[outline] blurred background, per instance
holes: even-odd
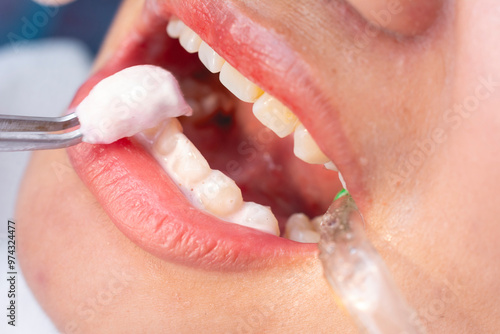
[[[30,0],[0,0],[0,114],[59,116],[70,102],[75,92],[88,76],[92,62],[119,5],[120,0],[79,0],[73,3],[59,7],[50,7],[42,6]],[[8,304],[7,293],[7,221],[14,218],[14,208],[18,189],[29,156],[27,152],[6,153],[0,152],[0,301],[1,314],[0,333],[57,333],[57,331],[38,305],[20,273],[17,282],[17,312],[16,327],[7,325],[6,308]],[[23,240],[16,240],[18,245]]]

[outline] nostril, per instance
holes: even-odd
[[[431,27],[435,21],[443,5],[443,0],[349,0],[352,6],[369,22],[383,29],[403,35],[410,36],[421,34]]]

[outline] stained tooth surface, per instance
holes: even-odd
[[[256,118],[264,125],[273,131],[281,138],[283,138],[293,132],[298,122],[297,117],[285,106],[275,98],[265,92],[253,105],[253,112]]]
[[[179,38],[186,27],[186,26],[182,21],[177,18],[172,17],[174,18],[171,18],[167,26],[166,30],[168,35],[172,38]]]
[[[256,85],[246,78],[226,61],[222,66],[219,79],[223,85],[237,97],[244,102],[248,102],[252,103],[256,101],[264,92]]]
[[[200,60],[210,72],[215,73],[220,72],[225,61],[222,57],[217,54],[208,44],[202,41],[198,51],[198,55]]]
[[[296,128],[294,134],[294,153],[297,157],[306,162],[312,164],[324,164],[330,161],[320,149],[317,144],[307,130],[301,123]]]
[[[319,242],[320,236],[317,232],[313,230],[311,223],[306,215],[299,213],[291,215],[287,222],[286,226],[285,237],[291,240],[304,243],[315,243]]]
[[[236,224],[253,228],[261,231],[267,233],[273,234],[277,236],[280,234],[277,220],[269,207],[265,206],[252,202],[244,202],[242,208],[235,213],[235,214],[231,216],[231,221],[234,221]]]
[[[243,202],[241,191],[234,181],[218,170],[212,170],[208,176],[193,187],[193,194],[199,199],[206,210],[215,215],[221,217],[225,217],[232,213],[236,212],[242,206]]]
[[[200,46],[202,41],[200,37],[192,30],[188,27],[186,25],[186,27],[182,32],[179,38],[179,41],[181,45],[187,52],[192,53],[198,52]]]

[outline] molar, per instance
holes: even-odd
[[[311,225],[309,218],[305,215],[301,213],[297,213],[290,216],[286,224],[285,237],[291,240],[304,243],[318,243],[320,239],[319,233],[314,230]]]
[[[277,219],[271,211],[270,207],[261,205],[253,202],[244,202],[242,207],[237,212],[230,216],[230,220],[235,222],[236,224],[253,228],[261,231],[267,233],[279,236],[280,233]]]
[[[172,152],[175,148],[177,142],[177,138],[182,134],[182,126],[177,119],[171,119],[165,123],[163,129],[159,130],[162,131],[157,135],[153,145],[153,150],[162,156],[166,156]]]
[[[192,187],[193,194],[198,198],[205,209],[211,213],[219,217],[226,217],[230,214],[236,212],[242,206],[243,202],[241,191],[234,181],[218,170],[212,170],[210,174],[205,178]]]

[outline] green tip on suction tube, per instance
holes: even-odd
[[[346,195],[349,195],[348,191],[346,189],[342,189],[342,190],[338,192],[334,199],[335,200],[336,200]]]

